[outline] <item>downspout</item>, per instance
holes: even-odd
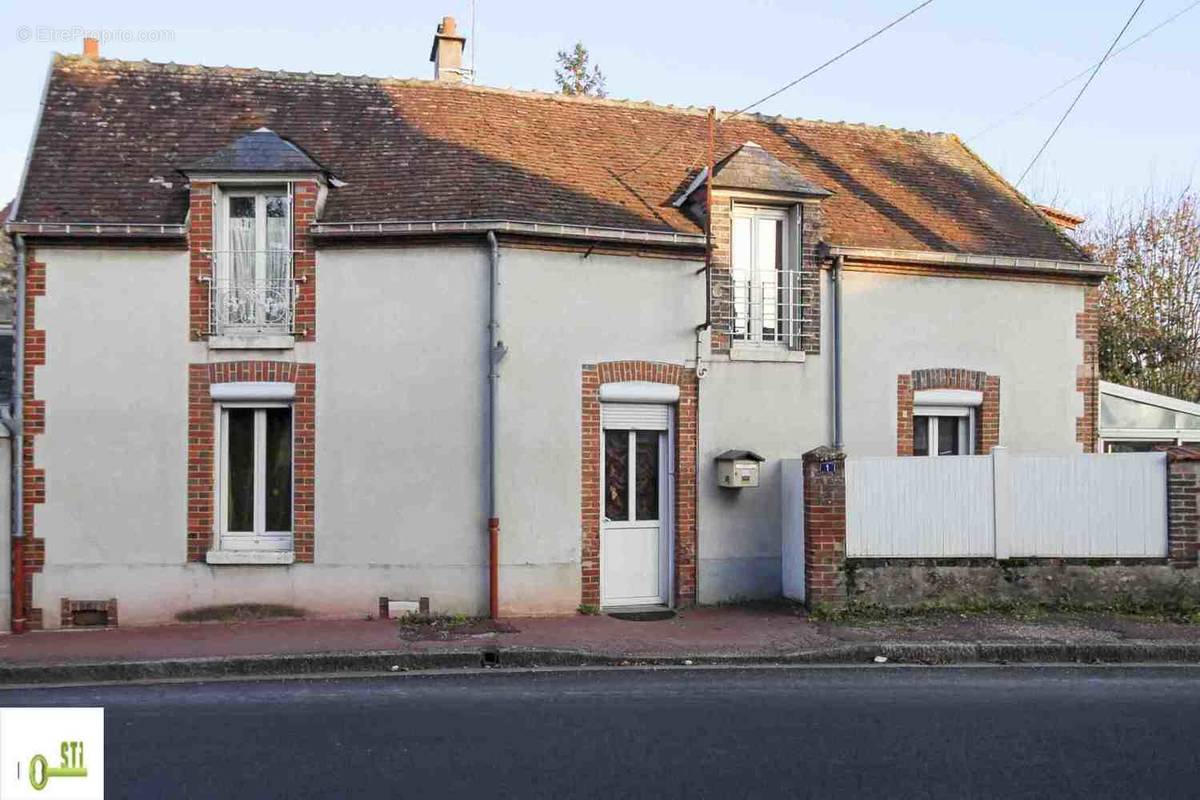
[[[844,255],[834,256],[831,277],[833,293],[832,303],[833,373],[833,429],[834,436],[833,447],[839,450],[843,448],[843,422],[842,415],[843,403],[842,380],[842,269],[844,265]]]
[[[497,433],[500,363],[506,353],[506,349],[499,337],[500,329],[500,263],[499,243],[494,231],[488,231],[490,288],[489,301],[489,325],[488,373],[489,389],[488,412],[488,464],[489,484],[488,489],[489,593],[489,611],[491,619],[497,619],[499,615],[499,541],[500,525],[497,503]]]
[[[11,488],[10,497],[12,561],[11,614],[11,629],[14,634],[26,633],[26,617],[27,599],[25,595],[24,565],[23,494],[23,420],[25,317],[26,250],[24,237],[18,233],[15,237],[16,275],[16,296],[13,328],[14,366],[12,412],[5,408],[0,413],[3,423],[10,431],[11,458],[10,471]]]

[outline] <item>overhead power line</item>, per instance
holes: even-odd
[[[1139,0],[1133,11],[1109,47],[1102,59],[1096,64],[1087,81],[1073,100],[1014,185],[1018,188],[1040,158],[1096,76],[1101,68],[1106,62],[1144,4],[1145,0]]]
[[[725,118],[720,122],[722,123],[738,116],[777,96],[817,73],[858,49],[930,4],[934,0],[926,0],[907,12],[845,50],[839,53],[825,62],[787,84]]]
[[[1067,86],[1088,75],[1092,70],[1098,66],[1099,62],[1086,68],[1077,74],[1067,79],[1042,95],[1008,114],[967,138],[966,141],[970,142],[982,137],[1057,93]],[[1164,27],[1172,23],[1180,17],[1200,5],[1200,0],[1195,0],[1187,6],[1183,8],[1114,51],[1108,59],[1111,60],[1152,35]]]
[[[715,123],[719,125],[744,113],[775,97],[816,74],[853,52],[930,4],[934,0],[926,0],[858,42],[796,79],[749,105]],[[633,166],[619,172],[614,173],[614,177],[620,178],[638,171],[672,145],[685,140],[681,138],[672,138],[665,142],[648,156]]]

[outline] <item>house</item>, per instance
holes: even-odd
[[[462,39],[447,18],[433,39],[436,80],[378,79],[55,56],[13,219],[22,287],[19,416],[14,618],[28,628],[73,625],[79,612],[132,624],[169,620],[184,609],[223,603],[277,602],[332,616],[371,613],[380,601],[428,598],[434,612],[568,614],[581,607],[706,603],[781,593],[782,460],[831,443],[852,454],[945,456],[993,449],[1090,452],[1097,446],[1095,286],[1107,272],[953,135],[771,117],[716,114],[711,177],[706,110],[488,88],[462,83]],[[733,449],[757,456],[719,464],[715,457]],[[717,474],[738,474],[745,487],[720,486]]]

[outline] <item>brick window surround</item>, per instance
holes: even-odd
[[[678,385],[680,392],[675,422],[676,468],[674,531],[674,603],[681,607],[692,606],[696,600],[696,476],[698,385],[695,370],[678,365],[641,361],[619,361],[584,365],[582,369],[581,464],[581,526],[582,534],[581,573],[582,579],[581,604],[595,607],[600,605],[601,411],[600,388],[602,384],[629,381],[641,381]]]
[[[897,377],[897,456],[913,456],[913,420],[914,394],[918,391],[934,389],[954,389],[982,392],[982,405],[976,417],[975,439],[977,444],[975,454],[987,455],[1000,443],[1000,378],[980,371],[957,368],[919,369]]]
[[[314,364],[277,361],[237,361],[189,365],[187,518],[187,561],[204,562],[213,542],[216,502],[214,480],[216,456],[214,403],[210,393],[210,384],[236,382],[281,382],[295,384],[292,418],[293,432],[293,550],[296,563],[312,563],[314,559],[315,498],[315,412],[316,368]]]
[[[214,205],[216,182],[199,181],[189,184],[189,338],[194,341],[204,340],[209,334],[209,281],[213,276],[212,250],[220,246],[213,241],[214,215],[221,212]],[[315,221],[319,192],[318,182],[314,180],[290,182],[293,243],[293,276],[297,293],[294,322],[296,341],[314,341],[316,329],[316,261],[315,250],[309,230]]]

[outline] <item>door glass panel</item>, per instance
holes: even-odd
[[[253,532],[254,508],[254,409],[232,408],[227,410],[228,476],[227,498],[228,506],[227,530],[237,532]]]
[[[280,194],[265,196],[266,220],[266,248],[264,270],[265,285],[262,290],[262,304],[265,324],[276,325],[283,324],[287,318],[290,269],[290,256],[287,205],[287,196]]]
[[[265,492],[266,530],[273,532],[286,532],[291,530],[292,448],[291,408],[271,408],[266,410],[266,437]]]
[[[732,252],[731,277],[732,281],[734,313],[734,335],[738,338],[745,338],[750,314],[751,280],[753,263],[752,258],[752,220],[747,217],[734,217],[733,224],[731,248]]]
[[[610,520],[629,520],[628,488],[629,466],[629,431],[607,430],[604,433],[605,441],[605,479],[604,483],[605,503],[604,516]]]
[[[659,520],[659,446],[660,434],[656,431],[637,431],[636,436],[635,479],[635,520]]]
[[[929,422],[929,417],[925,416],[914,416],[913,421],[913,454],[916,456],[925,456],[929,455],[928,446]]]
[[[753,288],[751,318],[752,333],[756,327],[761,329],[763,339],[769,341],[775,339],[777,322],[777,291],[778,287],[777,272],[782,250],[782,223],[778,220],[761,218],[756,220],[758,238],[755,249],[755,281],[757,285]]]
[[[959,418],[951,416],[937,417],[937,447],[939,456],[955,455],[959,454]]]

